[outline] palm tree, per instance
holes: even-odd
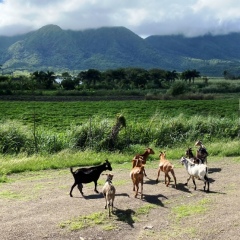
[[[196,77],[200,77],[200,72],[196,71],[196,69],[192,70],[187,70],[181,73],[181,79],[187,81],[189,81],[190,84],[192,80],[193,84]]]
[[[178,79],[178,72],[177,74],[176,70],[172,70],[174,71],[167,71],[166,74],[166,81],[173,82],[176,80],[174,79]]]
[[[200,72],[196,71],[196,69],[195,69],[191,71],[191,77],[193,84],[195,79],[196,78],[200,77]]]
[[[46,89],[50,89],[52,87],[55,80],[54,72],[50,71],[48,71],[46,72],[45,85]]]

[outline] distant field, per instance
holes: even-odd
[[[0,116],[1,122],[8,119],[17,120],[27,125],[33,124],[35,115],[35,121],[37,125],[48,129],[57,130],[64,130],[73,124],[79,125],[87,121],[91,118],[97,116],[101,118],[115,118],[116,114],[122,113],[128,121],[144,122],[152,118],[156,115],[163,114],[166,116],[173,117],[183,113],[186,117],[186,122],[188,117],[195,115],[201,115],[205,117],[209,115],[217,117],[235,118],[238,117],[239,111],[239,99],[227,99],[223,100],[199,100],[195,101],[191,100],[178,100],[170,101],[154,100],[148,101],[144,100],[140,101],[105,101],[53,102],[37,102],[15,101],[0,101]]]

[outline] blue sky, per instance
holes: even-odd
[[[55,24],[59,26],[63,29],[82,30],[90,28],[96,28],[108,26],[124,26],[140,36],[145,37],[151,35],[158,35],[181,34],[189,37],[202,35],[210,33],[214,35],[225,34],[232,32],[240,32],[240,0],[0,0],[0,35],[13,35],[25,33],[39,28],[48,24]]]

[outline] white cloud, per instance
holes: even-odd
[[[183,34],[189,36],[202,35],[207,33],[218,34],[223,34],[236,31],[240,32],[240,0],[234,0],[159,0],[100,0],[10,0],[5,0],[0,3],[0,35],[11,35],[23,33],[36,29],[48,24],[55,24],[64,29],[68,29],[81,30],[89,28],[96,28],[104,26],[123,26],[142,36],[172,34]]]

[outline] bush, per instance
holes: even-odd
[[[1,125],[0,126],[0,153],[5,154],[17,154],[26,146],[26,142],[28,142],[28,137],[25,132],[25,130],[18,126],[20,125],[14,122],[7,122]]]
[[[168,88],[167,94],[169,94],[173,96],[175,96],[183,94],[188,90],[188,86],[187,84],[183,82],[177,81],[178,82],[174,82],[169,89]]]
[[[62,86],[65,90],[71,90],[75,89],[75,81],[74,81],[70,79],[66,79],[62,80],[61,84]]]

